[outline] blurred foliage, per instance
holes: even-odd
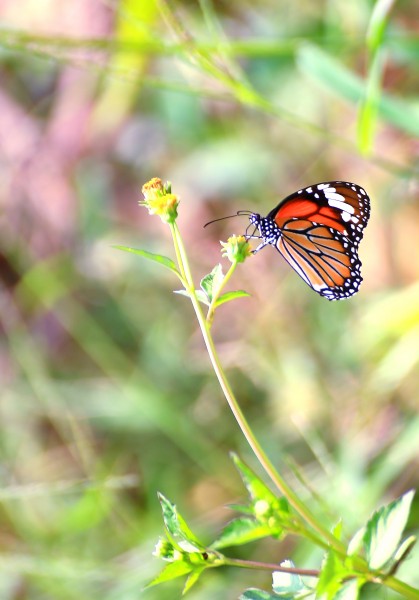
[[[6,600],[101,598],[105,600],[135,600],[160,565],[150,556],[161,527],[157,489],[173,498],[201,536],[221,530],[232,514],[221,507],[243,495],[241,485],[227,456],[231,449],[254,461],[222,399],[186,299],[171,293],[177,284],[171,273],[111,247],[119,243],[171,255],[167,230],[137,205],[141,185],[155,175],[172,181],[182,200],[179,224],[194,260],[196,282],[220,260],[218,240],[245,231],[246,220],[227,221],[202,230],[208,220],[246,208],[266,213],[283,197],[309,183],[336,178],[364,185],[372,199],[372,218],[360,250],[364,280],[360,293],[351,300],[332,304],[312,293],[274,252],[267,249],[237,271],[233,285],[252,294],[218,310],[213,333],[243,409],[272,459],[298,490],[313,489],[327,502],[332,521],[341,515],[356,528],[384,498],[391,499],[418,485],[419,293],[419,215],[417,169],[419,39],[414,24],[419,15],[417,1],[407,0],[382,13],[371,0],[312,2],[206,0],[135,2],[5,0],[1,4],[0,174],[1,380],[0,596]],[[229,570],[213,572],[189,594],[191,598],[236,598],[245,587],[270,587],[270,574]],[[278,561],[291,556],[299,566],[311,568],[319,556],[287,539],[280,544],[254,542],[245,557]],[[418,586],[418,550],[399,574]],[[166,587],[144,593],[150,599],[176,598],[181,586]],[[409,531],[419,528],[419,504],[415,503]]]

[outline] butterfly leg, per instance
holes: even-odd
[[[259,244],[256,248],[252,250],[252,254],[254,254],[258,252],[271,242],[269,242],[265,240]],[[254,237],[260,237],[258,236],[251,236]]]

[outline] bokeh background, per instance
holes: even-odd
[[[0,373],[0,598],[7,600],[99,598],[103,600],[166,599],[180,597],[181,581],[143,593],[142,588],[163,565],[150,555],[162,530],[157,490],[173,500],[198,533],[210,542],[233,514],[225,505],[245,499],[245,493],[228,455],[231,449],[258,470],[215,381],[188,299],[172,294],[178,285],[169,271],[113,248],[118,243],[173,256],[168,228],[137,205],[142,184],[156,175],[171,182],[181,201],[179,221],[197,282],[221,260],[219,240],[245,231],[245,217],[203,228],[206,221],[246,208],[266,214],[284,196],[311,183],[337,178],[364,185],[372,200],[372,217],[360,249],[364,280],[360,293],[348,301],[330,303],[312,292],[271,248],[263,251],[238,269],[231,287],[246,289],[252,296],[219,308],[213,330],[220,354],[245,413],[272,460],[304,498],[314,490],[328,506],[332,524],[342,517],[349,535],[381,504],[418,485],[419,289],[419,188],[417,179],[419,119],[419,43],[417,2],[241,0],[197,0],[165,2],[161,0],[0,0],[0,62]],[[216,569],[190,592],[190,599],[234,599],[248,586],[270,587],[270,574]],[[289,538],[282,543],[266,541],[231,551],[232,556],[272,562],[290,557],[301,567],[316,568],[321,557],[310,546]],[[417,549],[399,572],[411,585],[419,585]],[[418,529],[419,507],[416,503],[408,528],[413,534]],[[374,589],[362,597],[385,597]]]

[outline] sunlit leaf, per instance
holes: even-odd
[[[198,580],[204,569],[197,569],[190,574],[187,579],[184,587],[181,595],[185,595],[195,584]]]
[[[259,507],[261,510],[263,501],[268,506],[274,508],[274,509],[278,516],[282,513],[286,518],[290,512],[289,505],[285,498],[278,498],[258,476],[243,462],[233,452],[231,456],[239,472],[253,502],[257,513],[258,504],[256,503],[260,502]]]
[[[298,574],[279,571],[275,571],[272,575],[273,581],[273,590],[281,599],[297,599],[307,595],[312,590],[306,586],[301,578]],[[294,565],[291,561],[287,560],[281,563],[281,567],[294,567]]]
[[[350,541],[348,545],[347,554],[350,556],[357,553],[363,546],[363,540],[365,533],[365,527],[363,527],[356,532]]]
[[[219,289],[224,278],[221,264],[219,264],[214,267],[214,269],[201,280],[200,284],[202,289],[205,292],[210,302]]]
[[[394,556],[395,563],[398,565],[407,558],[411,550],[417,541],[416,537],[412,535],[402,542],[395,553]]]
[[[320,576],[316,588],[316,595],[327,600],[332,600],[335,596],[335,595],[341,587],[343,579],[350,574],[345,568],[337,554],[331,550],[329,550],[326,555],[322,565]]]
[[[182,576],[192,571],[194,567],[192,565],[185,561],[180,560],[167,564],[159,574],[149,583],[145,587],[145,589]]]
[[[272,536],[272,529],[266,524],[262,524],[256,520],[251,518],[242,517],[235,519],[226,525],[221,534],[216,541],[211,544],[211,547],[217,549],[232,546],[244,544],[263,537]]]
[[[206,305],[207,306],[211,305],[210,304],[206,295],[202,290],[195,290],[195,293],[197,297],[198,301]],[[182,290],[174,290],[174,293],[180,295],[186,296],[186,297],[190,298],[190,295],[188,291],[184,289],[180,289]]]
[[[216,308],[217,307],[227,302],[228,302],[237,298],[246,297],[250,296],[250,294],[242,290],[235,290],[237,291],[233,291],[222,294],[217,300],[215,304]]]
[[[180,278],[180,274],[174,262],[169,258],[165,256],[149,252],[145,250],[129,247],[119,245],[115,245],[114,248],[118,249],[135,254],[147,259],[161,264],[175,273]]]
[[[371,519],[367,522],[364,538],[364,546],[368,562],[371,569],[379,569],[385,566],[392,558],[398,546],[409,515],[411,503],[414,495],[414,491],[409,491],[400,498],[381,508],[374,513]]]
[[[162,509],[164,522],[168,533],[170,537],[179,547],[183,552],[200,552],[205,550],[205,548],[199,541],[189,528],[186,522],[177,510],[176,506],[172,503],[160,493],[158,495]]]

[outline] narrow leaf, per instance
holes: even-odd
[[[368,521],[364,538],[364,545],[368,562],[371,569],[379,569],[386,565],[391,559],[396,551],[398,546],[409,515],[411,503],[414,495],[414,491],[409,491],[400,498],[381,508],[373,514],[372,518]]]
[[[259,477],[243,462],[233,452],[231,455],[233,460],[252,499],[254,504],[255,514],[262,512],[262,502],[269,507],[275,512],[275,516],[279,518],[281,514],[286,518],[290,513],[289,505],[286,499],[282,497],[278,499],[275,495]]]
[[[153,253],[143,250],[125,246],[115,245],[114,248],[118,249],[138,255],[150,260],[161,264],[175,273],[179,277],[181,277],[179,272],[174,262],[169,258],[165,256]]]
[[[199,541],[189,528],[186,522],[177,510],[176,506],[161,494],[159,492],[158,496],[162,509],[164,522],[171,539],[185,552],[202,552],[205,548]]]
[[[394,557],[398,567],[401,562],[405,560],[409,554],[416,542],[416,537],[412,535],[402,542],[395,553]]]
[[[377,50],[372,59],[369,69],[368,78],[366,84],[365,94],[358,113],[357,132],[357,140],[360,151],[364,154],[368,154],[372,147],[378,113],[378,105],[381,94],[381,85],[382,75],[384,68],[384,55],[382,51]]]
[[[261,524],[253,518],[247,518],[243,517],[235,519],[226,525],[218,539],[211,544],[211,548],[218,549],[230,546],[241,545],[265,537],[272,536],[272,528],[267,525]]]
[[[312,44],[303,44],[298,51],[298,64],[302,70],[331,92],[356,104],[364,98],[365,90],[365,82],[359,77],[345,67],[341,62]],[[419,136],[419,108],[413,101],[383,93],[378,101],[378,111],[381,117],[391,123],[410,134]]]
[[[410,536],[405,540],[404,540],[398,548],[393,557],[389,566],[388,574],[393,575],[396,573],[402,563],[406,560],[409,555],[412,548],[416,542],[416,536]]]
[[[389,14],[394,4],[394,0],[377,0],[372,11],[368,28],[367,39],[368,46],[370,50],[377,50],[382,44],[385,31],[389,18]]]
[[[248,297],[251,295],[250,294],[242,290],[235,290],[237,291],[233,291],[222,294],[217,300],[215,304],[216,308],[217,307],[225,303],[235,299],[238,298],[244,297]]]
[[[207,306],[211,305],[210,304],[206,295],[202,290],[195,290],[195,293],[197,297],[198,301],[206,305]],[[187,290],[183,289],[179,290],[174,290],[174,293],[180,295],[190,298],[190,294]]]
[[[186,582],[181,595],[185,595],[195,584],[198,580],[204,569],[197,569],[189,575]]]
[[[163,569],[151,582],[146,585],[144,589],[146,589],[159,584],[182,576],[192,571],[194,567],[190,564],[184,561],[178,561],[167,564]]]
[[[222,283],[224,276],[221,264],[215,266],[213,270],[202,279],[200,283],[202,289],[205,293],[211,302],[213,298],[217,293]]]

